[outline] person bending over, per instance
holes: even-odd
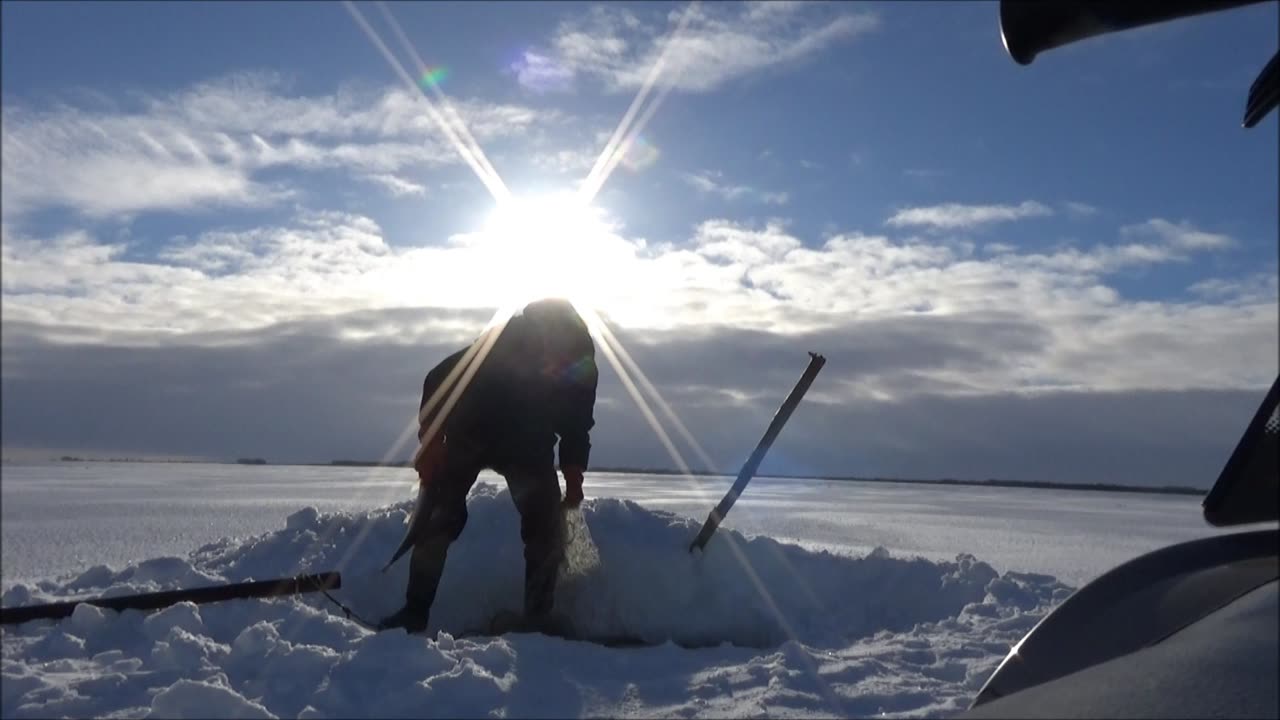
[[[468,347],[450,355],[428,373],[423,384],[418,435],[421,450],[414,463],[425,492],[418,512],[430,512],[413,544],[405,607],[380,623],[382,628],[404,627],[409,633],[425,631],[450,544],[460,536],[467,519],[466,498],[482,469],[492,469],[504,477],[519,514],[525,561],[524,622],[535,628],[546,620],[552,608],[557,572],[563,553],[560,488],[554,459],[558,439],[559,465],[566,487],[563,504],[576,507],[583,499],[583,476],[588,464],[598,377],[594,345],[584,321],[568,301],[555,299],[533,302],[511,318],[504,328],[491,328]],[[455,388],[474,368],[474,373],[432,437],[425,438]],[[492,343],[482,361],[475,363],[485,343]],[[421,413],[431,402],[432,411]]]

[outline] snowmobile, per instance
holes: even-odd
[[[1205,522],[1221,528],[1254,528],[1165,547],[1123,564],[1098,577],[1063,602],[1017,643],[978,693],[964,718],[1041,717],[1280,717],[1277,678],[1280,674],[1280,466],[1280,377],[1276,378],[1202,505]],[[1000,24],[1005,47],[1015,61],[1026,66],[1041,52],[1093,36],[1253,4],[1239,1],[1165,0],[1158,2],[1123,2],[1087,0],[1001,1]],[[1243,126],[1253,128],[1280,102],[1279,53],[1264,68],[1248,93]]]

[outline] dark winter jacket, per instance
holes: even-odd
[[[559,459],[561,467],[587,467],[598,377],[592,340],[583,321],[566,302],[546,301],[532,304],[509,321],[499,334],[492,328],[467,348],[455,352],[430,371],[424,380],[420,412],[438,391],[440,396],[419,426],[419,440],[441,411],[449,411],[442,426],[446,443],[461,441],[482,449],[492,464],[527,461],[543,456],[559,436]],[[464,382],[472,374],[452,408],[447,408],[448,400],[458,382]],[[480,364],[474,362],[485,344],[492,345]],[[459,367],[470,350],[472,359]]]

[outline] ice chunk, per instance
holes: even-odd
[[[208,718],[213,717],[243,719],[276,717],[260,704],[249,700],[225,685],[183,679],[157,693],[152,703],[149,717],[164,718]]]

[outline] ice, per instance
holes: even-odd
[[[151,712],[147,717],[168,718],[277,718],[260,704],[251,701],[224,685],[210,682],[202,682],[183,679],[157,693],[151,707]]]
[[[143,630],[147,637],[153,640],[158,640],[168,635],[171,629],[180,628],[191,633],[199,633],[203,631],[203,621],[196,605],[190,602],[181,602],[162,609],[146,616],[143,622]]]
[[[686,549],[725,482],[606,475],[591,480],[581,512],[569,513],[576,542],[555,599],[582,637],[638,637],[650,645],[625,649],[535,635],[461,638],[500,610],[520,608],[523,566],[517,514],[505,488],[484,481],[472,492],[467,529],[452,550],[426,636],[370,632],[320,595],[175,606],[154,612],[114,612],[80,604],[69,619],[4,627],[0,716],[248,717],[939,716],[962,711],[1012,645],[1072,590],[1057,570],[1084,578],[1105,570],[1109,559],[1161,544],[1166,536],[1202,534],[1193,498],[1144,498],[1096,493],[961,491],[759,479],[701,554]],[[390,471],[346,471],[344,501],[304,470],[255,468],[240,477],[296,478],[287,503],[259,502],[252,482],[240,481],[245,496],[223,506],[191,498],[207,522],[191,531],[174,530],[175,542],[146,549],[145,532],[92,524],[88,510],[70,503],[64,515],[87,520],[58,544],[22,542],[18,576],[8,576],[12,533],[10,499],[30,499],[6,472],[4,606],[338,570],[344,585],[334,596],[370,620],[399,608],[408,560],[379,572],[406,529],[412,486]],[[1030,542],[1005,544],[1012,529],[1052,516]],[[1051,531],[1080,546],[1056,550]],[[183,492],[198,492],[210,483],[183,482]],[[120,542],[87,550],[107,536]],[[153,497],[163,483],[146,482]]]
[[[15,586],[93,570],[83,581],[87,594],[113,582],[112,570],[152,558],[181,557],[205,545],[221,547],[280,527],[282,519],[301,512],[292,522],[304,529],[318,517],[308,512],[361,511],[413,498],[415,475],[403,469],[272,466],[131,464],[127,463],[56,463],[41,465],[4,465],[1,492],[0,586],[7,593]],[[972,553],[998,570],[1042,571],[1077,587],[1113,566],[1156,548],[1215,532],[1200,519],[1199,497],[1021,488],[996,488],[765,478],[755,478],[728,518],[728,525],[745,532],[835,551],[865,554],[880,545],[894,552],[948,561],[959,552]],[[615,473],[587,473],[586,495],[630,500],[702,521],[733,480]],[[481,482],[501,483],[495,475],[484,473]]]

